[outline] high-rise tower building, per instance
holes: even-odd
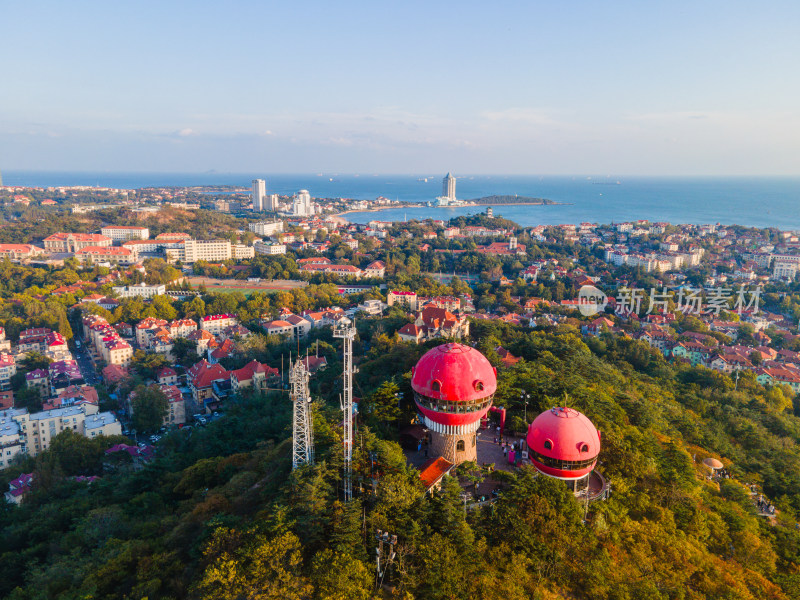
[[[294,199],[293,208],[293,214],[296,216],[310,216],[314,214],[314,208],[311,202],[310,193],[304,189],[298,192]]]
[[[449,173],[443,178],[443,186],[442,197],[452,200],[456,200],[456,179]]]
[[[254,211],[265,211],[266,182],[262,179],[254,179],[252,182],[252,206]]]
[[[266,210],[274,212],[278,211],[278,194],[270,194],[267,198],[267,203]]]

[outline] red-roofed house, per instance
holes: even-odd
[[[397,333],[401,340],[408,342],[413,342],[417,344],[422,340],[424,332],[422,327],[418,326],[413,323],[408,323],[399,329]]]
[[[44,248],[47,252],[69,252],[76,253],[83,248],[92,247],[108,247],[112,246],[113,241],[109,238],[103,235],[97,234],[73,233],[56,233],[43,240]]]
[[[416,319],[414,324],[423,330],[422,339],[427,340],[444,337],[445,338],[462,339],[468,336],[469,332],[469,323],[466,316],[458,316],[444,309],[433,306],[427,306],[417,314]]]
[[[234,353],[235,347],[233,340],[229,338],[224,340],[217,348],[209,351],[209,361],[213,364],[217,363],[224,358],[228,358]]]
[[[8,502],[18,505],[22,502],[24,495],[31,491],[31,486],[34,476],[32,472],[27,474],[22,474],[15,479],[9,482],[9,491],[5,493],[5,497]]]
[[[138,258],[136,252],[126,247],[87,246],[79,250],[75,253],[75,257],[82,262],[107,262],[123,264],[133,264],[137,262]]]
[[[158,386],[165,395],[169,403],[169,409],[164,418],[164,425],[174,425],[181,424],[186,422],[186,412],[184,399],[180,391],[175,385],[162,384]]]
[[[110,364],[102,369],[103,380],[108,384],[115,385],[128,378],[129,374],[128,370],[124,367],[114,364]]]
[[[442,457],[437,457],[429,460],[421,466],[419,476],[422,483],[425,488],[426,493],[430,492],[432,493],[440,488],[442,479],[448,474],[455,464]]]
[[[254,360],[253,360],[240,369],[234,370],[230,372],[231,387],[234,393],[246,387],[252,387],[262,392],[266,390],[269,381],[280,376],[278,369],[273,368]]]
[[[212,364],[204,359],[191,367],[188,372],[188,377],[189,383],[195,402],[202,404],[204,400],[214,396],[212,386],[215,381],[230,380],[230,373],[218,364]]]
[[[178,381],[178,376],[175,370],[169,367],[162,367],[157,373],[157,380],[160,385],[176,385]]]
[[[0,257],[6,257],[12,260],[24,259],[43,254],[45,250],[30,244],[0,244]]]
[[[386,266],[384,262],[379,260],[377,260],[372,262],[366,266],[363,273],[364,277],[370,277],[383,278],[385,275],[385,270]]]

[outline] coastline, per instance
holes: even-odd
[[[446,208],[464,208],[488,206],[496,207],[509,206],[570,206],[574,203],[562,202],[553,202],[544,203],[531,203],[527,202],[509,203],[487,203],[471,204],[455,207],[432,207],[425,204],[407,204],[391,206],[383,206],[365,209],[354,209],[333,214],[332,216],[337,217],[353,213],[378,212],[388,210],[399,210],[407,208],[412,208],[416,209],[425,208],[435,209]]]

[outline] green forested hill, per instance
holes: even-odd
[[[380,383],[393,378],[403,391],[408,389],[402,373],[425,349],[395,342],[375,331],[357,377],[370,409],[359,429],[356,468],[359,477],[377,473],[377,492],[360,495],[347,506],[338,501],[339,451],[338,409],[321,406],[316,415],[317,466],[290,473],[289,404],[285,397],[243,398],[208,429],[174,433],[162,442],[157,459],[140,472],[120,467],[89,487],[63,479],[81,464],[67,459],[81,449],[76,439],[36,458],[40,487],[20,509],[3,509],[0,519],[0,596],[16,599],[223,598],[369,598],[374,596],[374,530],[378,528],[398,534],[397,557],[387,578],[400,598],[609,599],[712,598],[800,598],[800,534],[795,513],[800,509],[800,426],[791,397],[779,389],[766,390],[745,375],[738,382],[704,369],[668,365],[660,355],[635,341],[608,338],[583,341],[571,325],[546,332],[476,321],[473,328],[480,348],[493,360],[498,342],[524,360],[500,371],[497,401],[510,409],[512,419],[522,416],[518,390],[530,392],[529,418],[564,399],[591,418],[603,434],[600,470],[613,486],[609,501],[591,504],[585,524],[582,508],[560,482],[535,475],[531,468],[519,471],[494,507],[465,514],[457,485],[451,479],[435,497],[424,497],[415,472],[407,468],[394,436],[403,415],[386,402]],[[774,523],[757,516],[744,482],[760,485],[780,511]],[[720,457],[734,476],[720,485],[707,480],[699,461],[708,456]]]

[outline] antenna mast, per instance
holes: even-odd
[[[291,399],[293,404],[293,443],[292,466],[293,470],[305,464],[314,464],[313,439],[313,425],[311,407],[311,397],[309,389],[309,375],[303,362],[298,359],[294,364],[290,364]]]
[[[353,439],[353,384],[352,380],[353,372],[353,353],[352,346],[356,331],[353,323],[337,324],[334,328],[333,337],[343,339],[343,394],[340,400],[340,407],[343,413],[343,478],[344,498],[345,502],[351,501],[352,495],[352,461]]]

